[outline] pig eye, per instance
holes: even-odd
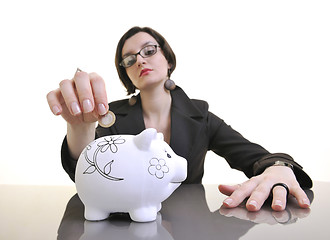
[[[168,153],[167,153],[166,149],[165,151],[166,153],[168,158],[171,158],[171,155]]]

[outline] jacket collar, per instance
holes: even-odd
[[[176,87],[172,92],[171,90],[172,102],[172,112],[174,108],[175,109],[180,112],[184,115],[194,118],[203,117],[202,112],[194,105],[186,94],[180,87],[176,86]],[[137,101],[135,105],[131,106],[127,103],[114,110],[115,114],[124,115],[130,114],[132,113],[137,114],[137,112],[142,112],[142,108],[140,94],[138,94],[137,97]]]

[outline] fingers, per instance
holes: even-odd
[[[301,189],[299,185],[296,185],[290,189],[290,194],[294,196],[297,200],[300,207],[303,208],[309,208],[311,203],[305,192]]]
[[[52,91],[47,94],[47,100],[50,108],[54,115],[61,115],[64,110],[65,115],[68,113],[73,116],[77,116],[83,114],[83,119],[87,119],[87,121],[96,121],[99,114],[100,116],[105,115],[108,111],[108,105],[105,84],[103,80],[100,76],[95,73],[88,74],[85,72],[77,71],[73,79],[71,80],[67,79],[60,82],[59,89]]]
[[[61,81],[59,85],[60,86],[60,90],[65,103],[68,110],[70,111],[71,115],[76,116],[82,113],[80,105],[77,95],[74,82],[71,80],[66,79],[66,80]]]
[[[91,83],[92,88],[95,102],[98,114],[102,116],[103,115],[105,115],[108,111],[108,103],[106,91],[105,84],[104,80],[98,75],[95,73],[90,73],[89,76]]]
[[[72,84],[73,89],[75,87],[77,92],[77,96],[81,110],[84,113],[89,113],[93,111],[95,106],[91,83],[90,82],[89,76],[86,72],[78,71],[75,75],[73,81],[73,86]]]
[[[259,183],[259,178],[255,177],[244,183],[234,191],[232,193],[228,198],[224,200],[224,206],[230,208],[236,207],[241,203],[247,198],[248,198],[246,202],[246,207],[248,211],[259,211],[266,200],[269,197],[270,191],[273,185],[272,183],[268,182]],[[280,186],[278,186],[273,189],[273,195],[272,208],[276,211],[280,211],[284,210],[286,206],[287,192],[285,188]],[[230,192],[228,188],[222,189],[224,192],[228,193]]]
[[[54,115],[60,115],[62,113],[62,109],[60,101],[61,95],[61,93],[59,89],[57,89],[52,91],[47,94],[47,101],[50,108]]]
[[[247,198],[246,207],[248,211],[259,211],[267,198],[269,197],[270,191],[274,184],[271,182],[258,182],[261,181],[258,177],[256,177],[249,180],[241,185],[227,186],[229,185],[219,185],[219,191],[230,197],[225,199],[223,203],[225,207],[230,208],[236,207],[240,204]],[[273,195],[271,206],[274,211],[281,211],[285,210],[287,202],[287,189],[280,185],[273,188],[272,197]],[[300,207],[303,208],[310,208],[310,202],[306,194],[300,187],[298,183],[292,183],[291,185],[287,184],[290,190],[290,194],[294,196],[297,200]]]
[[[104,81],[98,74],[94,73],[87,74],[86,72],[76,72],[74,79],[75,87],[76,87],[79,98],[80,105],[82,106],[82,110],[84,114],[90,113],[94,111],[99,115],[105,115],[108,110],[107,97],[105,85]]]
[[[219,191],[224,194],[228,196],[230,196],[235,190],[241,186],[241,184],[233,185],[235,186],[228,185],[224,185],[220,184],[218,187]]]
[[[225,199],[223,203],[225,207],[231,208],[236,207],[241,203],[248,197],[249,197],[256,188],[258,186],[258,182],[257,178],[251,178],[251,179],[247,181],[240,185],[236,185],[235,189],[228,198]],[[226,189],[227,193],[231,192],[228,190],[234,190],[227,187],[224,189],[221,187],[224,192]]]
[[[282,211],[285,209],[287,200],[287,194],[288,194],[285,188],[280,186],[276,186],[273,190],[273,192],[272,209],[276,211]],[[306,194],[300,187],[298,184],[293,184],[289,190],[290,190],[290,194],[296,198],[298,203],[301,208],[309,208],[310,206],[310,202]]]
[[[286,189],[282,186],[277,186],[273,188],[273,196],[272,205],[272,209],[276,211],[282,211],[285,209],[287,200],[287,194],[288,194]]]
[[[263,183],[265,184],[259,184],[252,192],[248,200],[247,199],[246,208],[250,211],[259,211],[262,206],[267,198],[268,198],[272,185],[268,183]]]

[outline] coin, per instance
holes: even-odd
[[[112,111],[108,111],[107,113],[99,118],[98,122],[101,127],[106,128],[110,127],[115,123],[116,119],[115,115]]]

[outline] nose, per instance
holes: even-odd
[[[187,178],[187,162],[185,158],[179,157],[176,162],[176,173],[175,173],[173,178],[172,181],[173,182],[177,183],[182,182]]]
[[[137,58],[137,61],[136,62],[139,67],[145,64],[146,62],[145,63],[145,58],[143,58],[139,53],[136,58]]]

